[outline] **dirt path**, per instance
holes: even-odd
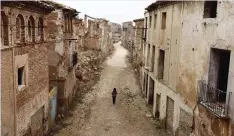
[[[73,116],[66,121],[69,125],[59,131],[56,135],[61,136],[161,136],[162,134],[156,128],[155,121],[151,118],[146,117],[146,114],[149,114],[151,112],[147,106],[145,100],[141,97],[141,93],[136,81],[133,70],[125,64],[125,59],[127,52],[119,43],[115,45],[115,53],[110,57],[107,60],[103,65],[104,68],[101,75],[99,82],[94,86],[90,92],[86,94],[83,100],[83,104],[77,105],[77,108],[73,112]],[[116,87],[118,92],[116,105],[112,105],[111,92],[114,87]]]

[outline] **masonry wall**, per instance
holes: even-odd
[[[190,128],[192,125],[191,119],[193,114],[192,109],[186,100],[186,98],[177,93],[176,87],[177,83],[177,72],[178,58],[179,56],[178,51],[180,48],[180,39],[181,19],[181,15],[182,3],[178,3],[173,5],[172,5],[161,8],[151,12],[147,13],[145,17],[148,19],[147,24],[148,28],[147,32],[147,36],[145,44],[145,66],[147,66],[144,73],[148,74],[149,78],[153,78],[155,82],[153,111],[152,109],[153,115],[157,114],[156,113],[156,103],[157,95],[161,95],[160,96],[159,117],[164,124],[165,122],[166,129],[172,129],[173,134],[177,134],[180,126],[180,119],[183,114],[180,116],[181,109],[187,113],[188,113],[187,128]],[[165,52],[164,61],[164,67],[162,80],[158,78],[159,50],[163,50]],[[165,29],[162,29],[162,14],[166,11],[166,22]],[[169,116],[169,111],[173,111],[172,123],[167,123]],[[174,101],[173,105],[168,105],[168,97]],[[155,46],[155,58],[152,58],[153,50],[153,46]],[[175,109],[167,109],[168,106]],[[150,24],[150,15],[152,21]]]
[[[29,40],[28,33],[28,21],[30,16],[34,17],[35,25],[35,34],[39,33],[38,32],[38,20],[40,16],[45,22],[44,14],[34,12],[30,12],[22,9],[5,7],[1,7],[2,9],[8,17],[9,21],[9,34],[12,34],[9,39],[10,39],[9,46],[2,46],[1,52],[7,60],[8,62],[3,61],[2,66],[3,66],[4,73],[2,73],[2,77],[7,77],[1,80],[4,85],[2,89],[7,95],[2,95],[2,102],[9,102],[2,108],[6,108],[1,110],[7,112],[3,114],[2,118],[8,128],[10,126],[10,134],[8,135],[13,135],[14,131],[11,126],[13,126],[12,121],[14,118],[12,111],[13,101],[15,100],[16,107],[15,108],[16,119],[14,123],[16,123],[16,135],[22,135],[30,132],[30,130],[33,124],[31,121],[31,117],[41,108],[44,107],[42,113],[44,117],[40,119],[42,120],[47,117],[48,99],[48,88],[49,90],[48,71],[47,49],[46,47],[47,43],[44,41],[40,41],[40,37],[37,35],[35,35],[35,42],[33,43]],[[18,14],[22,15],[24,19],[25,29],[25,43],[18,44],[18,42],[16,39],[16,18]],[[22,66],[26,67],[25,68],[25,83],[26,85],[22,88],[18,88],[17,81],[17,73],[18,67]],[[14,51],[14,56],[9,56],[11,51]],[[8,120],[4,120],[10,116],[12,117]],[[10,104],[9,107],[4,107],[8,104]],[[12,74],[5,75],[10,72]],[[44,21],[43,23],[45,26],[46,24]],[[14,76],[14,81],[12,80]],[[12,63],[10,66],[10,62]],[[12,76],[11,78],[8,76]],[[12,93],[15,92],[15,94]]]
[[[6,135],[6,134],[10,135],[14,135],[15,134],[14,127],[14,108],[15,100],[14,102],[15,97],[13,89],[14,81],[13,76],[13,67],[12,50],[2,50],[1,53],[1,105],[2,103],[1,109],[2,113],[1,114],[1,123],[2,121],[1,127],[2,135]]]
[[[122,35],[122,42],[123,46],[131,51],[132,51],[133,46],[134,42],[135,29],[134,31],[133,27],[134,29],[133,22],[123,22],[122,25],[122,30],[123,28]]]
[[[71,58],[70,54],[72,54],[76,52],[78,52],[78,38],[79,38],[76,31],[76,27],[74,27],[75,22],[74,19],[71,27],[73,27],[73,32],[69,32],[65,31],[65,25],[66,27],[64,13],[62,9],[58,9],[47,15],[48,25],[49,25],[53,27],[48,27],[46,30],[49,43],[50,43],[48,47],[49,56],[48,60],[49,64],[50,86],[58,86],[58,99],[59,109],[63,107],[68,107],[71,102],[72,102],[76,89],[76,79],[74,71],[75,71],[76,67],[76,66],[72,67],[68,66],[71,64],[69,64],[72,58]]]
[[[188,118],[186,127],[193,126],[195,124],[195,131],[192,132],[196,135],[213,135],[217,136],[222,135],[231,135],[233,112],[233,105],[232,107],[233,99],[231,95],[229,111],[231,122],[223,119],[219,119],[208,111],[203,107],[197,105],[197,95],[198,87],[197,80],[203,80],[208,81],[208,76],[210,60],[210,52],[211,48],[215,48],[229,50],[232,52],[234,43],[233,40],[234,36],[232,31],[233,25],[233,18],[229,16],[233,13],[233,2],[228,2],[218,1],[217,12],[217,18],[211,18],[205,19],[203,18],[204,6],[204,2],[181,2],[163,7],[144,15],[148,18],[148,36],[145,45],[146,48],[145,53],[145,59],[148,55],[149,43],[151,47],[149,52],[150,56],[146,62],[149,61],[149,67],[151,67],[152,45],[156,46],[156,54],[154,70],[153,72],[146,68],[142,71],[151,77],[154,77],[155,83],[155,102],[157,93],[161,95],[160,106],[160,119],[165,121],[166,115],[166,97],[169,97],[174,100],[174,105],[173,128],[174,134],[180,134],[182,127],[181,125],[184,121],[181,116]],[[164,70],[163,79],[158,79],[158,49],[165,50]],[[233,71],[233,56],[231,53],[228,81],[228,87],[227,91],[230,93],[233,87],[231,83],[233,79],[232,75]],[[162,30],[161,28],[162,18],[162,12],[166,12],[167,16],[166,21],[166,29]],[[151,24],[153,25],[155,20],[153,16],[157,13],[157,23],[156,28],[149,27],[149,16],[152,16],[152,20]],[[156,111],[156,103],[154,104],[153,115]],[[194,115],[195,122],[191,122]],[[195,107],[195,112],[192,111]]]
[[[142,67],[143,63],[143,51],[142,53],[143,47],[143,41],[142,37],[143,39],[144,24],[144,20],[138,20],[140,21],[135,21],[135,28],[136,28],[134,37],[134,41],[133,56],[134,60],[133,60],[135,64],[139,66],[138,67],[141,65]]]
[[[33,116],[40,108],[44,106],[45,111],[44,116],[45,119],[47,117],[48,99],[49,86],[48,69],[47,50],[46,45],[48,44],[37,44],[39,45],[20,47],[21,48],[16,48],[15,53],[15,57],[21,57],[18,59],[27,59],[28,71],[28,84],[25,90],[17,91],[16,94],[16,111],[17,117],[16,115],[17,121],[16,119],[17,125],[17,133],[18,135],[22,135],[23,133],[28,132],[31,127],[31,116]],[[23,58],[22,55],[23,55],[26,54],[27,58]],[[17,70],[16,68],[15,71]]]
[[[88,26],[84,39],[84,47],[88,49],[102,50],[101,49],[101,47],[99,43],[99,36],[101,36],[101,32],[100,27],[98,22],[94,20],[88,20]]]
[[[177,90],[183,90],[179,93],[184,94],[184,97],[190,98],[195,103],[195,98],[192,99],[191,97],[196,94],[197,86],[197,80],[204,80],[208,83],[208,78],[210,59],[210,54],[211,48],[215,48],[219,49],[230,50],[231,52],[229,71],[227,92],[232,92],[233,88],[233,66],[234,58],[232,53],[234,45],[234,35],[232,29],[234,29],[233,17],[230,16],[234,13],[234,3],[232,2],[218,1],[217,10],[217,17],[204,19],[203,16],[204,6],[204,2],[193,2],[184,4],[183,21],[181,50],[179,60],[179,69],[178,73],[180,78],[178,80],[179,84],[178,84],[177,88],[185,88]],[[230,134],[232,127],[234,115],[233,106],[233,95],[231,95],[230,102],[230,107],[229,114],[231,118],[230,122],[223,119],[219,119],[211,115],[202,107],[199,107],[196,116],[196,126],[199,128],[196,128],[196,134],[203,135],[213,135],[217,136]],[[185,39],[185,35],[192,35],[186,38]]]

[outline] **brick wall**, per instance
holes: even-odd
[[[13,35],[10,36],[9,47],[1,47],[2,59],[2,79],[1,77],[2,84],[1,88],[2,92],[2,111],[4,111],[2,115],[2,124],[10,128],[10,135],[14,135],[13,124],[14,115],[13,114],[13,105],[14,97],[16,97],[15,101],[16,107],[16,135],[22,135],[26,133],[30,133],[31,123],[31,116],[35,114],[43,105],[44,107],[44,115],[47,115],[48,101],[49,80],[48,69],[48,58],[47,56],[48,52],[46,47],[47,45],[46,41],[41,41],[40,35],[38,35],[38,24],[39,18],[43,18],[43,24],[46,25],[44,15],[45,14],[36,12],[24,10],[23,8],[19,8],[9,7],[3,6],[5,7],[1,7],[3,12],[5,12],[8,17],[9,21],[9,33]],[[18,66],[21,61],[15,61],[19,58],[22,58],[27,65],[24,72],[26,86],[22,90],[18,90],[18,81],[17,83],[18,75],[17,77]],[[16,17],[21,13],[25,25],[23,34],[25,37],[25,43],[19,43],[16,39]],[[30,16],[34,18],[35,24],[35,42],[32,43],[28,35],[28,22]],[[14,48],[14,58],[12,58],[12,52]],[[14,81],[16,85],[14,89],[13,86]],[[15,80],[13,81],[13,75]],[[15,96],[13,93],[15,90]],[[27,59],[24,57],[27,56]]]
[[[14,135],[14,100],[13,81],[13,68],[12,64],[13,64],[12,54],[12,50],[3,50],[5,51],[1,51],[1,104],[2,118],[1,116],[2,126],[2,135],[9,133],[7,134],[9,135]]]

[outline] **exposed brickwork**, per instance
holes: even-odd
[[[12,50],[5,50],[1,52],[1,97],[2,95],[1,101],[2,107],[1,105],[2,110],[1,108],[2,114],[1,112],[2,130],[2,135],[9,133],[7,134],[10,135],[14,135],[14,100],[13,81],[13,67]]]
[[[41,116],[47,117],[48,99],[49,81],[48,76],[48,72],[47,43],[40,40],[45,38],[41,38],[41,35],[38,35],[38,22],[41,17],[41,24],[46,25],[44,15],[45,17],[46,12],[51,11],[50,9],[46,9],[41,2],[24,2],[26,3],[16,2],[13,3],[9,2],[2,2],[3,6],[1,7],[6,16],[8,17],[9,21],[8,27],[10,28],[8,33],[12,36],[9,41],[9,46],[1,46],[2,60],[1,66],[2,68],[2,80],[1,78],[2,84],[1,88],[2,92],[2,112],[2,124],[4,129],[1,130],[3,135],[7,130],[9,135],[23,135],[31,132],[31,116],[37,112],[40,108],[44,106],[44,109]],[[19,39],[16,38],[16,18],[20,16],[21,23],[20,21],[21,28],[20,35]],[[23,82],[23,86],[18,86],[18,67],[24,67],[23,72],[22,78]],[[32,24],[35,29],[33,36],[35,35],[35,39],[34,41],[29,37],[30,31],[28,24],[29,19],[32,23]],[[40,8],[40,10],[36,10],[35,7]],[[13,5],[8,6],[9,3]]]
[[[46,27],[46,32],[50,45],[49,43],[48,50],[49,69],[50,81],[50,86],[58,86],[58,103],[60,107],[59,109],[64,109],[64,107],[68,107],[69,103],[71,102],[74,95],[74,91],[76,90],[76,79],[75,74],[76,64],[74,67],[72,63],[73,61],[72,55],[78,52],[78,41],[77,43],[78,37],[77,33],[79,33],[72,30],[78,30],[74,27],[76,23],[78,22],[74,21],[75,17],[71,15],[76,14],[77,14],[77,11],[70,9],[71,10],[65,12],[63,9],[66,7],[60,8],[59,8],[54,11],[47,16],[47,22],[50,27]],[[67,13],[71,12],[74,14],[69,14]],[[59,112],[64,112],[60,110],[59,110]],[[58,83],[58,82],[62,82],[63,83]]]

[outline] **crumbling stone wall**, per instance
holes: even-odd
[[[111,26],[109,25],[107,20],[103,19],[98,19],[100,30],[101,28],[101,34],[99,38],[99,42],[101,49],[101,51],[105,57],[107,55],[112,51],[113,47],[112,36],[111,30]]]
[[[115,43],[121,40],[122,27],[121,24],[110,22],[111,29],[113,42]]]
[[[105,56],[109,54],[113,49],[112,35],[111,31],[111,27],[106,19],[99,18],[95,18],[89,17],[92,19],[88,19],[84,20],[85,23],[88,22],[85,26],[87,26],[88,27],[83,29],[86,29],[84,37],[84,48],[88,49],[92,49],[96,50],[101,51],[103,56]]]
[[[134,40],[133,55],[133,63],[138,72],[141,77],[142,75],[140,74],[141,66],[143,66],[143,51],[142,53],[143,47],[143,41],[142,37],[143,39],[144,23],[144,19],[136,19],[135,21],[134,19],[135,25],[135,31]]]
[[[101,46],[99,44],[99,37],[101,36],[101,32],[99,24],[97,21],[88,19],[88,27],[84,37],[84,47],[88,49],[90,49],[101,50]]]
[[[124,47],[128,49],[132,52],[132,50],[134,46],[133,43],[134,45],[134,41],[135,29],[134,31],[133,27],[134,29],[133,22],[123,22],[122,25],[122,30],[123,28],[122,33],[122,43]]]
[[[68,107],[68,105],[72,102],[76,88],[76,84],[77,78],[76,80],[75,73],[76,65],[77,64],[73,65],[73,59],[74,59],[72,55],[78,52],[78,45],[79,43],[77,41],[79,38],[76,31],[77,29],[74,24],[77,23],[74,18],[73,14],[75,15],[78,13],[73,9],[71,9],[67,7],[63,7],[69,10],[68,11],[64,12],[63,8],[59,8],[54,11],[47,16],[48,24],[49,25],[51,26],[46,29],[46,31],[48,36],[48,40],[50,43],[48,47],[49,56],[48,59],[49,63],[50,85],[53,86],[58,86],[58,100],[59,112],[63,112],[63,109]],[[68,20],[67,22],[68,17],[72,21],[71,26],[67,26],[69,22]]]

